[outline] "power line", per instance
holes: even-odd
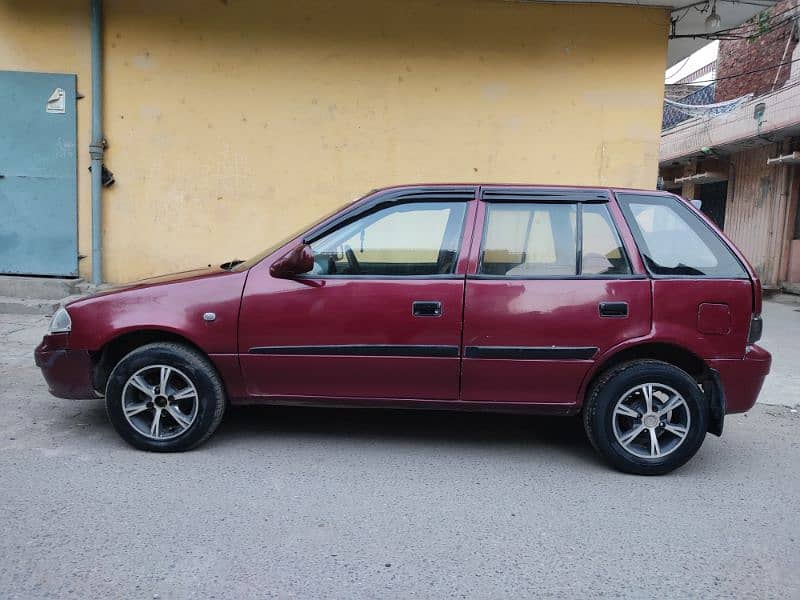
[[[739,25],[709,33],[683,34],[671,34],[669,39],[691,38],[693,39],[698,38],[711,40],[724,39],[744,39],[748,37],[747,35],[736,38],[719,38],[714,36],[729,34],[734,35],[733,32],[750,27],[757,27],[757,22],[752,21],[753,17],[745,22]],[[792,6],[776,13],[767,15],[767,30],[759,33],[761,35],[768,33],[786,23],[796,19],[797,15],[790,15],[779,22],[775,22],[776,18],[787,13],[793,12],[799,8]],[[705,13],[708,8],[700,9],[695,5],[690,5],[684,9],[684,13],[671,21],[673,32],[675,27],[686,15],[693,8],[701,13]],[[756,18],[761,14],[769,10],[769,7],[754,16]]]
[[[786,24],[790,24],[790,32],[791,30],[791,24],[798,18],[794,16],[790,16],[775,23],[771,23],[763,29],[756,29],[756,31],[749,33],[744,32],[736,34],[732,33],[738,28],[716,32],[708,34],[714,36],[723,36],[717,39],[751,39],[749,38],[764,36],[779,29]]]
[[[673,39],[689,38],[694,39],[698,38],[712,40],[725,40],[748,39],[752,37],[757,37],[765,35],[774,31],[782,26],[795,20],[798,17],[790,16],[781,20],[776,23],[772,22],[762,30],[758,29],[752,33],[736,33],[737,31],[746,29],[744,27],[754,27],[754,24],[748,23],[738,26],[707,33],[681,34],[671,34],[668,38]]]
[[[765,67],[742,72],[735,74],[702,81],[702,80],[693,81],[692,84],[709,84],[714,82],[736,78],[747,75],[770,70],[773,69],[800,61],[800,58],[791,60],[778,63]]]
[[[773,7],[765,7],[764,9],[743,23],[742,24],[727,28],[725,31],[741,28],[754,24],[752,20]],[[710,1],[704,3],[707,5],[702,9],[697,8],[697,4],[688,6],[684,9],[678,9],[672,12],[677,12],[677,10],[684,10],[684,14],[677,18],[676,21],[682,20],[692,7],[693,8],[703,14],[707,11]],[[768,20],[773,20],[782,15],[788,13],[793,12],[799,7],[791,6],[768,16]]]
[[[691,53],[690,55],[685,58],[683,62],[677,70],[668,77],[673,78],[674,78],[678,76],[683,70],[687,65],[689,61],[692,57]]]

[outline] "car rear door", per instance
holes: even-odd
[[[491,186],[482,188],[477,218],[476,233],[470,257],[465,295],[464,350],[462,373],[462,401],[544,404],[556,410],[576,404],[580,384],[599,356],[624,341],[646,335],[651,329],[651,288],[637,255],[631,260],[634,253],[627,229],[621,238],[616,222],[622,222],[620,211],[606,190],[573,190]]]
[[[754,293],[754,284],[744,264],[724,241],[721,233],[685,201],[671,194],[624,191],[616,194],[621,210],[638,245],[641,255],[653,281],[654,328],[659,339],[687,347],[703,359],[741,359],[746,350],[752,317],[760,311]]]
[[[374,198],[358,215],[350,215],[308,238],[316,258],[313,272],[289,280],[270,276],[271,257],[252,269],[248,277],[242,304],[239,339],[240,359],[250,396],[296,399],[321,399],[458,400],[463,297],[469,243],[474,222],[476,187],[468,187],[404,191]]]

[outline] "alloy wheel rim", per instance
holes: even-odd
[[[138,370],[128,379],[123,388],[121,401],[123,413],[128,423],[140,434],[152,440],[167,440],[180,436],[192,426],[198,416],[198,394],[195,386],[189,377],[179,369],[166,365],[151,365]]]
[[[625,451],[639,458],[652,459],[660,459],[676,451],[687,438],[691,427],[691,417],[688,404],[680,393],[668,386],[658,383],[644,383],[631,388],[621,396],[615,404],[612,416],[613,431],[616,440]]]

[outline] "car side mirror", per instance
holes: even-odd
[[[270,273],[273,277],[278,278],[289,279],[295,276],[311,271],[314,266],[314,256],[311,247],[307,244],[303,243],[289,251],[288,253],[274,262],[270,267]]]
[[[702,201],[698,199],[693,199],[689,202],[698,210],[700,210],[702,206]]]

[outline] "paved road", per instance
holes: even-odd
[[[322,598],[720,597],[800,598],[800,520],[796,503],[800,490],[800,416],[785,407],[760,405],[748,415],[728,418],[724,438],[710,437],[695,459],[670,477],[644,478],[614,473],[595,457],[575,420],[508,416],[410,412],[268,408],[235,410],[209,444],[184,455],[155,455],[130,450],[110,429],[100,401],[70,402],[50,397],[32,365],[31,346],[45,324],[40,318],[0,316],[0,485],[0,598],[241,598],[245,597]],[[800,318],[791,307],[786,318]]]

